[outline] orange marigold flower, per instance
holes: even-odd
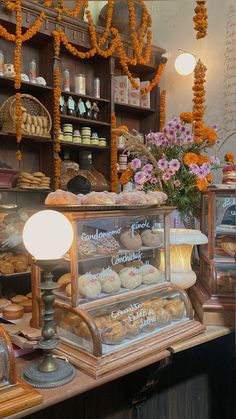
[[[210,160],[207,156],[199,155],[198,158],[198,163],[196,163],[200,166],[205,163],[211,162],[210,161]]]
[[[197,188],[201,191],[205,191],[207,188],[207,182],[206,178],[201,178],[196,180]]]
[[[185,165],[186,164],[188,166],[195,163],[196,165],[198,162],[198,155],[195,153],[190,152],[185,154],[183,160]]]
[[[192,123],[193,121],[193,114],[190,112],[182,112],[180,115],[181,120],[186,123]]]
[[[224,157],[225,161],[229,163],[234,163],[235,160],[234,157],[233,153],[226,153]]]
[[[133,172],[129,170],[126,170],[125,173],[124,171],[120,177],[120,184],[123,185],[127,184],[132,178],[133,176]]]
[[[206,177],[208,183],[212,183],[213,179],[213,177],[211,173],[209,173]]]
[[[215,130],[209,127],[204,127],[202,130],[202,134],[203,138],[204,138],[210,143],[215,143],[215,142],[217,139],[217,134]]]

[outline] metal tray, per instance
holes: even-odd
[[[116,210],[123,210],[142,209],[157,208],[161,208],[161,204],[135,204],[129,205],[125,204],[123,205],[68,205],[70,206],[62,205],[45,205],[42,207],[49,209],[57,210],[59,209],[65,211],[95,211]]]

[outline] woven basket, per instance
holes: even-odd
[[[38,136],[42,137],[51,138],[50,133],[52,125],[51,117],[46,108],[34,97],[30,95],[26,94],[21,94],[22,118],[22,135]],[[1,131],[7,133],[16,134],[16,115],[15,111],[16,105],[16,101],[15,96],[11,96],[4,102],[0,109],[0,123]]]

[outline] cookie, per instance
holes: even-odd
[[[43,178],[45,177],[44,173],[40,172],[33,172],[32,174],[34,177]]]

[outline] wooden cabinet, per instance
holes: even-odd
[[[67,115],[61,115],[61,125],[71,123],[74,129],[80,129],[84,126],[88,126],[100,136],[107,139],[106,146],[101,147],[91,144],[77,144],[62,141],[60,157],[64,159],[71,159],[79,163],[83,169],[84,154],[89,153],[92,164],[97,170],[101,171],[106,178],[109,186],[111,179],[110,167],[111,147],[111,112],[115,111],[117,118],[117,125],[126,124],[130,129],[134,128],[145,134],[152,130],[158,130],[159,108],[159,89],[155,87],[151,93],[151,104],[149,108],[125,104],[114,103],[113,79],[116,74],[123,74],[117,56],[105,59],[99,56],[83,60],[73,56],[63,47],[60,54],[59,66],[62,73],[65,68],[70,70],[71,87],[70,92],[61,91],[66,101],[70,95],[76,102],[81,98],[85,101],[96,101],[100,111],[96,120]],[[29,74],[29,64],[34,58],[37,66],[37,75],[45,78],[47,85],[42,86],[22,81],[20,92],[30,94],[38,99],[48,110],[53,120],[53,81],[54,53],[52,31],[59,27],[66,34],[69,42],[83,52],[90,48],[90,38],[88,28],[88,24],[81,20],[63,15],[62,19],[58,22],[56,12],[51,9],[45,8],[46,18],[43,22],[38,33],[29,41],[22,45],[22,73]],[[18,147],[15,136],[1,132],[0,137],[1,160],[16,170],[29,172],[40,171],[53,178],[54,170],[54,158],[53,147],[54,133],[52,127],[51,139],[36,137],[24,137],[21,144],[21,150],[23,157],[21,164],[14,158]],[[160,61],[163,50],[159,48],[153,47],[150,64],[146,66],[140,65],[130,68],[133,74],[143,80],[151,80]],[[43,7],[33,2],[24,1],[22,15],[22,26],[27,29],[33,24]],[[4,0],[0,0],[0,23],[12,33],[15,33],[15,14],[5,10]],[[15,94],[14,80],[3,76],[0,80],[0,106],[10,96]],[[5,57],[5,63],[13,63],[14,53],[14,44],[0,38],[0,48],[3,52]],[[82,96],[75,93],[74,76],[79,73],[85,74],[86,80],[86,95]],[[95,76],[100,79],[101,87],[101,98],[94,98],[93,85]],[[133,53],[128,38],[122,36],[126,50],[129,54]],[[102,28],[96,28],[98,35],[102,33]]]

